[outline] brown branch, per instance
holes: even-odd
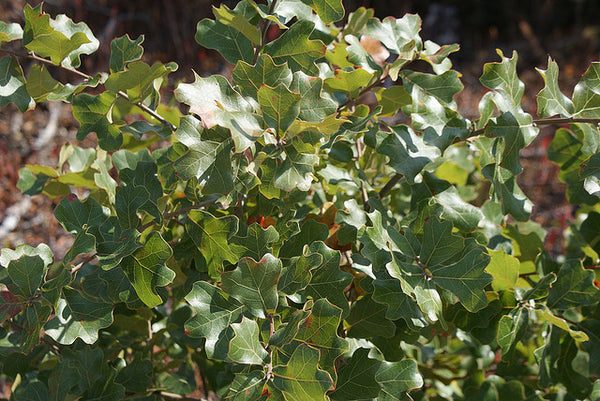
[[[97,254],[97,252],[93,252],[93,253],[89,255],[81,260],[72,268],[70,272],[73,273],[74,273],[81,269],[84,265],[88,263],[95,258],[96,258]]]
[[[79,76],[89,81],[95,78],[74,68],[55,64],[50,60],[38,56],[34,54],[26,54],[18,53],[5,49],[0,49],[0,52],[6,53],[15,57],[32,59],[49,65],[55,66]],[[171,130],[175,130],[177,128],[163,117],[158,114],[158,113],[141,102],[132,102],[128,95],[122,91],[118,91],[117,95],[130,102],[163,124],[167,125]]]
[[[378,195],[380,199],[381,198],[385,197],[393,188],[403,177],[403,175],[399,173],[396,173],[386,184],[380,191]]]

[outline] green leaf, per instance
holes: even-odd
[[[144,40],[144,35],[140,35],[137,39],[131,40],[128,34],[112,40],[110,46],[111,48],[110,59],[109,63],[111,72],[115,72],[124,71],[127,63],[138,60],[142,57],[144,49],[141,45]]]
[[[529,320],[528,309],[520,307],[513,310],[510,314],[501,317],[498,327],[498,333],[497,338],[498,344],[502,349],[502,358],[506,357],[514,348],[516,344],[524,335],[527,330]]]
[[[42,283],[47,269],[41,257],[37,256],[22,255],[19,259],[10,261],[6,269],[7,273],[13,284],[9,286],[9,288],[13,294],[22,296],[24,299],[34,297]]]
[[[403,291],[400,280],[394,279],[377,279],[373,281],[374,290],[372,298],[376,303],[388,305],[385,311],[385,317],[390,320],[397,320],[401,318],[405,320],[410,326],[416,328],[423,327],[426,323],[415,299]]]
[[[315,148],[311,145],[303,142],[297,138],[293,138],[292,142],[282,148],[285,158],[282,162],[277,164],[274,179],[274,186],[288,192],[298,188],[301,191],[308,191],[313,180],[313,166],[319,161],[319,157],[314,154]]]
[[[9,42],[15,40],[22,39],[23,35],[23,30],[21,26],[17,23],[6,23],[0,20],[0,43]]]
[[[330,375],[326,372],[318,368],[319,354],[318,350],[306,345],[302,344],[295,349],[287,364],[273,367],[274,376],[273,381],[274,386],[282,392],[286,400],[291,401],[307,401],[326,400],[325,394],[334,384]]]
[[[284,294],[292,296],[306,287],[309,283],[312,277],[311,270],[312,267],[320,265],[322,260],[321,255],[314,253],[298,256],[290,258],[289,266],[283,266],[282,274],[278,283],[278,291]]]
[[[391,64],[389,72],[392,79],[397,80],[400,69],[406,64],[416,58],[418,53],[422,48],[422,41],[419,35],[421,27],[421,20],[419,16],[415,14],[406,14],[402,18],[398,19],[389,16],[382,21],[376,18],[371,18],[367,24],[366,34],[370,37],[381,41],[384,46],[393,53],[400,56]]]
[[[126,365],[123,369],[121,369],[115,378],[115,382],[116,382],[124,386],[126,390],[134,392],[143,392],[152,384],[151,376],[153,369],[152,362],[148,359],[141,359],[137,358]]]
[[[396,328],[395,324],[386,317],[387,308],[381,304],[374,302],[370,296],[365,296],[353,304],[350,310],[350,314],[346,319],[348,326],[347,331],[349,336],[355,338],[371,338],[377,336],[385,338],[390,338],[394,336]]]
[[[21,112],[27,111],[35,106],[35,102],[28,93],[26,89],[26,80],[23,74],[21,67],[16,59],[12,57],[4,57],[0,59],[0,106],[4,107],[5,106],[12,102],[18,107]]]
[[[274,312],[278,304],[277,283],[281,274],[281,262],[271,254],[267,254],[257,262],[251,258],[245,257],[240,260],[235,270],[226,272],[221,275],[222,285],[223,290],[246,306],[251,313],[260,318],[265,319],[266,315]]]
[[[316,300],[324,298],[344,311],[343,316],[347,316],[348,310],[348,302],[344,293],[344,289],[352,282],[352,275],[340,269],[340,261],[341,257],[339,251],[331,249],[321,241],[310,243],[309,249],[311,253],[319,253],[322,257],[322,264],[313,267],[311,280],[305,291],[306,295],[311,297]]]
[[[215,75],[208,78],[202,78],[195,73],[195,82],[191,84],[179,84],[175,92],[177,100],[190,106],[190,113],[196,113],[202,120],[205,128],[209,128],[215,125],[219,125],[230,129],[235,143],[236,152],[244,152],[264,131],[261,126],[261,118],[255,114],[253,106],[231,87],[229,83],[223,76]]]
[[[402,393],[406,392],[412,389],[420,388],[423,384],[423,379],[417,368],[417,363],[413,360],[406,359],[398,362],[382,362],[375,377],[381,388],[378,398],[378,400],[399,400]]]
[[[140,226],[140,220],[137,214],[138,210],[149,200],[149,192],[143,186],[126,186],[124,187],[120,187],[116,194],[115,203],[115,210],[117,211],[117,215],[122,227],[133,229]]]
[[[242,95],[256,98],[260,87],[264,85],[271,87],[276,87],[279,83],[288,87],[292,81],[292,72],[285,63],[279,65],[274,63],[273,59],[268,54],[261,54],[254,65],[249,64],[243,61],[238,61],[233,71],[232,75],[237,87]],[[295,88],[290,87],[291,91],[298,92]]]
[[[324,55],[326,50],[325,46],[321,41],[315,40],[310,40],[309,37],[314,30],[315,26],[312,22],[304,20],[300,20],[295,23],[277,39],[269,43],[263,48],[263,52],[270,55],[273,59],[275,63],[283,63],[287,62],[288,66],[293,72],[300,71],[312,76],[318,76],[318,69],[314,61]]]
[[[416,135],[412,129],[404,125],[390,126],[391,132],[387,133],[382,131],[378,132],[378,140],[377,151],[389,157],[390,159],[389,165],[396,171],[406,177],[409,183],[413,183],[415,178],[427,164],[435,160],[440,156],[440,152],[437,147],[426,145],[421,137]]]
[[[485,252],[485,248],[480,245],[472,238],[464,239],[452,233],[452,224],[448,222],[441,222],[435,217],[425,223],[423,230],[424,234],[423,242],[420,254],[420,260],[432,273],[434,283],[454,293],[468,311],[475,312],[487,305],[487,298],[484,291],[485,286],[492,281],[492,277],[483,271],[491,259]]]
[[[375,92],[378,102],[382,107],[381,116],[391,116],[397,113],[399,109],[412,103],[411,96],[406,90],[404,86],[392,86]]]
[[[584,183],[583,170],[579,167],[587,160],[587,156],[582,150],[584,145],[585,135],[583,130],[574,125],[572,130],[562,128],[557,130],[547,152],[547,156],[549,160],[559,165],[560,169],[558,174],[560,181],[567,184],[566,196],[570,203],[575,204],[582,204],[580,203],[593,204],[597,200],[585,190]]]
[[[267,382],[264,378],[264,373],[261,371],[254,371],[249,374],[240,373],[235,375],[235,377],[229,388],[229,390],[224,399],[226,400],[239,401],[254,401],[256,400],[263,401],[266,399],[262,397],[263,393],[263,388]]]
[[[343,18],[345,13],[343,5],[341,0],[301,0],[306,4],[310,6],[317,14],[322,21],[327,24],[338,21]]]
[[[225,5],[221,5],[218,9],[213,5],[213,13],[217,21],[240,32],[255,45],[260,45],[262,40],[261,33],[257,26],[251,24],[245,16],[240,13],[231,10]]]
[[[346,71],[338,69],[334,71],[335,76],[324,80],[324,85],[327,90],[331,92],[339,91],[344,92],[351,98],[356,98],[361,90],[367,87],[373,76],[371,73],[362,68],[358,68],[351,71]]]
[[[598,118],[600,115],[599,111],[600,107],[600,95],[596,94],[600,78],[600,63],[595,62],[591,64],[582,77],[580,81],[575,87],[573,91],[573,105],[575,113],[573,116],[587,118]]]
[[[228,355],[231,360],[237,363],[253,365],[261,365],[268,360],[269,355],[259,341],[259,328],[257,322],[243,317],[241,322],[230,324],[235,334],[229,345],[229,350]]]
[[[335,390],[331,395],[332,400],[348,401],[353,400],[369,400],[375,398],[379,394],[380,386],[374,378],[381,364],[378,360],[368,358],[369,350],[364,348],[359,348],[354,353],[347,363],[340,368]]]
[[[463,86],[459,78],[461,74],[456,71],[451,70],[439,75],[410,71],[406,71],[401,74],[402,80],[407,92],[410,93],[416,89],[422,91],[425,95],[434,97],[443,105],[449,105],[453,104],[453,96],[462,91]]]
[[[79,94],[73,98],[73,115],[80,124],[76,138],[81,141],[90,133],[96,133],[100,147],[105,150],[109,151],[117,149],[123,144],[123,137],[120,131],[112,122],[112,108],[117,96],[108,92],[105,92],[100,95],[96,96],[85,94]]]
[[[37,102],[42,102],[46,100],[48,94],[57,92],[64,86],[57,81],[55,81],[43,65],[33,65],[27,78],[26,89],[30,96]]]
[[[515,175],[510,171],[496,164],[491,164],[482,169],[483,175],[493,183],[493,199],[501,202],[502,210],[502,214],[511,214],[517,221],[524,221],[528,220],[532,210],[533,205],[518,186]]]
[[[545,118],[557,115],[564,117],[569,117],[573,114],[574,110],[573,104],[571,100],[561,92],[558,83],[558,75],[559,73],[558,66],[555,61],[553,61],[551,57],[548,57],[548,65],[547,70],[536,68],[544,80],[545,87],[537,94],[537,102],[538,108],[537,113],[541,118]]]
[[[429,203],[431,204],[435,203],[441,206],[440,218],[451,221],[455,227],[461,230],[469,232],[475,231],[484,216],[480,209],[464,201],[460,196],[457,190],[454,186],[450,186],[443,191],[436,193],[432,193],[432,197]]]
[[[515,51],[512,58],[505,58],[499,49],[497,52],[503,61],[497,63],[489,63],[484,66],[484,72],[480,79],[481,83],[493,91],[490,97],[500,112],[499,116],[490,120],[486,128],[486,135],[502,138],[503,142],[501,146],[503,156],[498,160],[500,166],[516,175],[522,171],[519,155],[520,150],[531,143],[539,131],[532,124],[532,116],[523,111],[520,104],[524,90],[524,84],[519,79],[517,73],[517,55]]]
[[[107,303],[100,299],[74,289],[64,288],[63,291],[64,298],[59,299],[55,317],[48,321],[44,327],[45,333],[60,344],[67,345],[73,344],[77,338],[88,344],[92,344],[96,342],[98,338],[98,331],[111,325],[113,321],[113,303]]]
[[[566,320],[555,315],[547,308],[543,308],[545,309],[538,310],[538,316],[550,323],[560,328],[568,333],[575,341],[580,342],[586,342],[590,340],[589,336],[583,331],[571,329],[568,322]]]
[[[548,295],[547,304],[549,308],[563,309],[567,309],[578,306],[589,305],[597,303],[600,299],[600,290],[593,284],[595,277],[594,272],[584,269],[580,260],[575,260],[571,259],[566,261],[560,269],[558,273],[557,280],[553,283]]]
[[[137,251],[134,255],[126,257],[121,263],[121,267],[128,277],[136,292],[140,299],[149,307],[154,307],[162,303],[163,301],[156,291],[156,287],[163,287],[172,282],[175,277],[175,273],[165,265],[166,261],[172,256],[172,251],[170,246],[161,236],[158,232],[150,232],[143,247]]]
[[[156,62],[151,66],[142,61],[133,61],[128,64],[126,69],[122,71],[114,72],[107,79],[104,84],[107,90],[117,93],[120,91],[126,92],[129,98],[132,103],[140,102],[149,97],[154,95],[157,91],[154,85],[155,80],[162,78],[169,74],[175,68],[170,65],[164,65],[160,62]]]
[[[368,21],[374,16],[374,9],[368,9],[364,7],[360,7],[353,12],[348,15],[348,21],[343,31],[343,35],[353,35],[359,37],[363,32],[366,26]]]
[[[247,229],[246,235],[242,236],[239,231],[234,237],[231,238],[231,243],[237,245],[241,251],[240,257],[250,257],[255,260],[259,260],[267,253],[271,252],[272,244],[278,241],[279,235],[276,229],[272,225],[264,229],[257,223],[252,223]]]
[[[520,264],[519,260],[501,251],[489,250],[490,258],[490,262],[486,269],[487,272],[493,276],[492,287],[495,291],[514,290],[518,279]]]
[[[420,53],[420,58],[430,63],[433,69],[436,74],[442,74],[452,68],[452,63],[448,57],[451,53],[457,52],[461,47],[457,44],[439,46],[435,43],[430,41],[425,41],[425,50]]]
[[[206,338],[205,347],[208,357],[212,358],[219,355],[219,348],[227,346],[233,334],[228,331],[230,324],[239,322],[242,318],[242,313],[244,309],[243,305],[219,289],[203,281],[197,281],[190,292],[184,297],[196,314],[185,322],[185,329],[189,331],[189,336],[196,337]]]
[[[191,116],[185,116],[181,118],[179,126],[175,132],[175,138],[188,147],[188,151],[175,161],[175,168],[180,177],[185,180],[195,177],[204,184],[202,192],[206,194],[215,193],[230,193],[233,189],[233,180],[231,168],[231,157],[232,143],[228,132],[216,127],[209,130],[204,130],[199,120]]]
[[[390,51],[401,55],[406,52],[407,45],[413,41],[412,46],[418,48],[421,46],[421,40],[418,34],[421,28],[421,20],[419,16],[414,14],[407,14],[399,19],[388,17],[381,21],[375,18],[368,21],[367,26],[367,35],[382,42]]]
[[[33,381],[18,386],[13,394],[15,401],[51,401],[49,390],[42,382],[38,381]]]
[[[45,244],[39,244],[36,248],[24,244],[19,246],[14,250],[7,248],[3,248],[0,253],[0,267],[6,267],[13,261],[17,261],[23,255],[33,257],[37,256],[41,258],[45,266],[50,266],[53,262],[53,254],[50,248]],[[0,273],[3,271],[0,268]]]
[[[233,27],[210,19],[204,19],[197,23],[197,31],[195,37],[196,42],[205,47],[217,50],[229,63],[234,64],[241,60],[251,64],[254,52],[254,48],[251,41],[244,36],[240,31]]]
[[[56,206],[54,213],[56,218],[68,232],[77,233],[83,230],[87,227],[98,227],[108,218],[101,206],[97,201],[89,197],[82,202],[78,199],[73,199],[66,197]]]
[[[88,26],[83,23],[76,24],[63,14],[58,15],[56,20],[52,20],[49,15],[42,13],[41,4],[33,8],[27,4],[24,8],[25,22],[23,37],[23,43],[25,47],[43,57],[49,57],[53,64],[77,68],[81,65],[80,54],[90,54],[96,51],[99,45],[99,41],[94,36]]]
[[[290,91],[284,84],[280,84],[273,88],[265,85],[260,87],[257,94],[257,98],[261,108],[263,118],[266,124],[274,129],[278,136],[282,136],[289,127],[299,115],[301,95]]]
[[[345,35],[344,40],[349,44],[346,48],[347,56],[347,61],[345,60],[341,63],[344,64],[347,62],[354,67],[359,67],[365,70],[371,74],[371,78],[373,78],[375,72],[382,73],[383,69],[373,58],[377,56],[380,60],[389,58],[389,52],[382,47],[373,55],[369,54],[366,48],[361,45],[360,41],[357,37],[350,35]],[[332,63],[344,69],[345,65],[340,65],[335,62]],[[381,77],[381,74],[376,76]]]
[[[302,71],[298,71],[293,74],[293,80],[290,85],[290,90],[301,95],[300,108],[298,118],[304,121],[311,122],[321,122],[336,112],[337,104],[328,94],[322,91],[323,87],[323,80],[319,78],[306,75]]]
[[[206,260],[209,274],[213,279],[218,280],[223,269],[223,262],[227,261],[231,263],[236,263],[238,259],[239,248],[231,246],[228,242],[238,229],[238,219],[232,215],[219,218],[215,217],[209,213],[196,210],[192,210],[189,214],[185,222],[185,229]]]
[[[304,344],[317,348],[320,352],[319,361],[319,366],[329,373],[334,379],[336,375],[335,362],[348,349],[348,342],[344,339],[340,338],[337,333],[342,319],[342,309],[332,304],[325,299],[318,299],[314,304],[308,316],[300,323],[298,331],[293,340],[299,341]]]

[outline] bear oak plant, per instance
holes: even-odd
[[[364,7],[346,16],[340,0],[270,0],[266,5],[244,0],[231,10],[223,4],[197,25],[196,42],[217,51],[233,66],[231,77],[195,75],[193,83],[179,83],[166,104],[161,102],[169,75],[178,65],[142,62],[144,37],[121,36],[110,43],[110,70],[90,76],[80,71],[81,57],[96,52],[100,43],[88,27],[61,14],[53,18],[38,7],[24,6],[24,25],[0,21],[0,106],[13,103],[22,113],[50,100],[69,103],[80,125],[75,138],[98,146],[63,145],[56,166],[27,165],[20,171],[18,187],[26,195],[42,194],[56,200],[55,217],[75,240],[63,259],[56,260],[46,244],[0,251],[0,379],[11,388],[10,400],[325,400],[563,400],[600,399],[600,291],[595,284],[600,252],[600,63],[592,63],[569,98],[558,89],[558,65],[549,57],[534,116],[521,108],[524,85],[517,76],[517,53],[485,65],[479,82],[488,89],[479,103],[479,118],[471,121],[459,114],[454,98],[464,87],[448,56],[459,49],[458,44],[440,46],[419,36],[421,21],[417,14],[380,20]],[[568,201],[577,207],[576,217],[564,232],[564,251],[556,255],[544,251],[545,229],[530,219],[532,205],[515,180],[522,170],[519,152],[533,141],[541,125],[558,125],[547,156],[559,166]],[[268,42],[268,29],[280,29],[281,35]],[[59,83],[56,73],[73,78]]]

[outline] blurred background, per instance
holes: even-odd
[[[600,42],[600,2],[596,0],[506,0],[498,1],[476,0],[344,0],[347,13],[361,7],[373,8],[377,17],[400,17],[406,13],[418,13],[423,19],[422,37],[440,44],[460,43],[461,51],[452,55],[455,68],[463,74],[463,82],[466,88],[456,99],[461,113],[469,118],[478,118],[477,104],[484,91],[478,80],[484,63],[498,60],[495,48],[502,49],[507,56],[517,49],[519,56],[519,75],[526,85],[523,108],[533,114],[536,108],[535,96],[544,84],[534,67],[545,69],[549,54],[557,61],[561,69],[560,85],[568,96],[590,62],[599,60]],[[180,67],[173,80],[192,80],[192,68],[202,75],[226,72],[229,68],[215,51],[201,48],[194,40],[197,21],[212,16],[211,6],[223,3],[233,8],[237,1],[176,0],[45,0],[43,9],[52,15],[64,13],[76,22],[85,21],[102,43],[98,54],[85,58],[81,69],[88,73],[107,70],[111,40],[127,33],[132,39],[144,33],[145,61],[176,61]],[[0,109],[0,247],[13,247],[24,242],[34,246],[41,242],[48,243],[59,259],[69,249],[72,239],[57,223],[53,216],[54,201],[43,196],[30,197],[21,194],[16,187],[19,168],[26,164],[56,165],[62,144],[75,141],[77,122],[73,119],[68,104],[39,104],[36,109],[21,115],[12,105]],[[564,187],[558,180],[556,167],[546,159],[545,154],[556,127],[545,127],[532,145],[522,151],[524,173],[519,177],[520,185],[535,205],[533,219],[548,229],[547,250],[559,251],[561,234],[572,217],[572,207],[565,202]],[[36,5],[40,1],[0,0],[0,20],[23,23],[22,9],[25,3]],[[71,77],[54,76],[64,80]]]

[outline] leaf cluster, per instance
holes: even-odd
[[[537,97],[537,116],[522,108],[524,85],[517,75],[517,52],[484,66],[480,82],[488,90],[479,103],[480,117],[472,121],[461,115],[454,100],[464,87],[449,57],[460,48],[458,44],[441,46],[420,37],[421,18],[415,14],[380,20],[363,7],[346,16],[341,0],[270,0],[265,4],[242,0],[234,8],[214,7],[214,18],[199,21],[195,41],[218,52],[233,66],[231,77],[195,75],[194,82],[178,84],[168,104],[161,102],[164,86],[177,64],[147,63],[143,58],[143,38],[118,37],[110,45],[109,71],[90,76],[78,70],[82,56],[94,53],[100,44],[88,27],[61,14],[54,19],[38,7],[24,6],[25,26],[0,21],[0,107],[13,102],[22,113],[45,101],[69,102],[79,125],[76,139],[95,138],[96,147],[64,144],[56,166],[27,165],[20,171],[18,187],[27,195],[43,194],[57,201],[55,216],[74,241],[64,258],[56,260],[48,246],[7,248],[0,252],[0,377],[12,384],[11,400],[120,399],[159,400],[214,394],[225,400],[523,400],[596,399],[600,393],[600,291],[595,280],[599,261],[600,131],[600,64],[593,62],[569,98],[558,89],[558,65],[549,57],[547,70],[539,70],[545,84]],[[565,251],[558,256],[545,251],[546,230],[529,218],[533,206],[516,181],[522,170],[519,152],[533,141],[542,125],[559,124],[547,157],[559,166],[568,201],[578,206],[577,219],[565,228]],[[52,77],[57,68],[73,73],[73,82],[61,82]],[[410,68],[420,59],[431,68],[425,72]],[[269,42],[271,26],[282,33]]]

